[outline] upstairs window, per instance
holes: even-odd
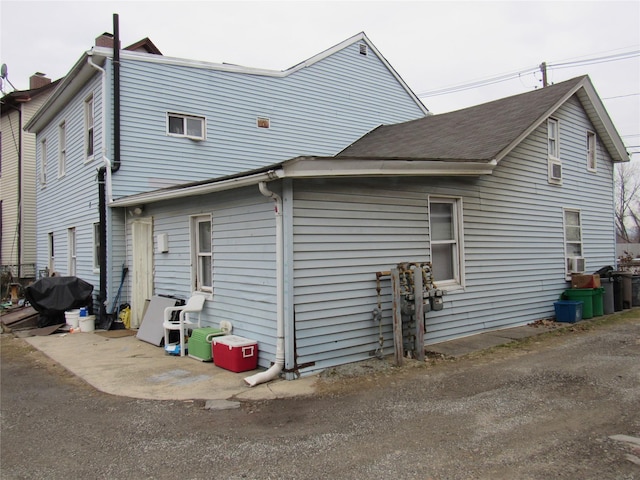
[[[587,170],[592,172],[596,172],[597,166],[597,146],[596,137],[595,133],[588,131],[587,134],[587,146],[586,144],[587,152]]]
[[[58,134],[58,177],[61,177],[65,175],[66,167],[66,125],[64,121],[59,125]]]
[[[554,184],[562,184],[562,165],[560,160],[559,147],[559,125],[556,119],[549,118],[547,122],[548,152],[548,182]]]
[[[46,186],[47,154],[47,144],[46,139],[41,140],[40,173],[40,182],[41,186]]]
[[[173,113],[167,113],[167,135],[172,136],[189,138],[195,140],[205,140],[205,118],[203,117],[188,115]]]
[[[92,159],[94,152],[94,99],[91,95],[85,102],[84,114],[85,124],[85,154],[86,160]]]

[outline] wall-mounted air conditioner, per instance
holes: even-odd
[[[585,257],[567,257],[567,267],[569,273],[584,273],[585,269]]]
[[[552,180],[557,181],[561,181],[562,179],[562,165],[560,162],[551,160],[549,164],[549,178]]]

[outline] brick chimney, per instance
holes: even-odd
[[[42,87],[51,83],[51,79],[45,76],[45,73],[37,72],[29,78],[30,89],[37,89]]]
[[[95,43],[95,47],[113,48],[114,39],[112,34],[105,32],[96,38]]]

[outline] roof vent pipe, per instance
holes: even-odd
[[[276,283],[277,321],[277,332],[276,354],[275,363],[266,371],[244,378],[244,380],[250,387],[273,380],[278,377],[284,366],[285,357],[284,350],[284,267],[283,230],[282,201],[281,197],[267,188],[266,182],[259,182],[259,189],[261,194],[274,200],[275,205],[276,225]]]

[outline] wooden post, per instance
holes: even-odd
[[[394,338],[395,362],[397,366],[402,366],[404,357],[403,340],[402,317],[400,291],[400,283],[399,272],[397,268],[392,268],[391,271],[392,296],[393,330]]]
[[[424,338],[425,331],[424,324],[424,308],[422,267],[416,265],[413,270],[414,278],[414,290],[415,312],[415,346],[414,346],[416,358],[421,361],[424,361],[425,357]]]

